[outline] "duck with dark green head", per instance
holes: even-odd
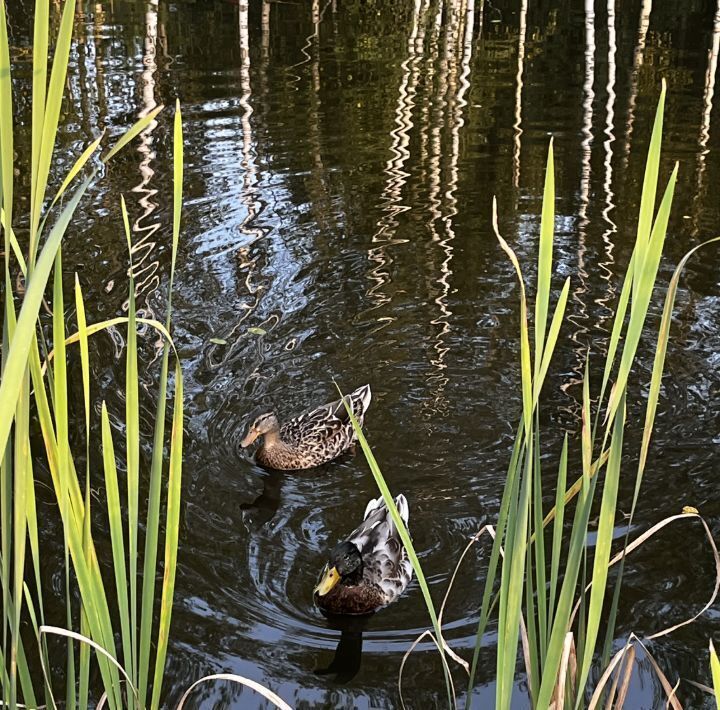
[[[331,550],[319,582],[314,591],[314,598],[320,608],[332,614],[368,614],[396,600],[406,588],[412,577],[412,567],[395,525],[383,498],[370,500],[366,508],[363,522],[350,535]],[[409,517],[408,503],[404,495],[400,494],[395,500],[395,504],[406,527]]]

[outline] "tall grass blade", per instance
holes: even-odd
[[[598,406],[598,417],[613,367],[625,320],[631,292],[635,301],[637,288],[635,277],[636,269],[642,260],[641,256],[649,242],[656,196],[663,129],[666,82],[663,80],[648,151],[642,189],[636,242],[623,284],[615,315],[607,353]]]
[[[71,201],[65,207],[50,233],[38,259],[35,271],[25,294],[6,362],[0,389],[0,401],[4,405],[0,409],[0,451],[5,448],[13,418],[13,409],[19,396],[22,382],[22,375],[35,334],[35,325],[46,285],[61,241],[80,200],[90,183],[89,178],[77,190]]]
[[[75,0],[66,0],[63,6],[63,11],[54,53],[51,74],[46,96],[46,102],[43,114],[42,135],[37,160],[34,184],[34,197],[31,203],[31,224],[29,258],[29,268],[33,269],[38,246],[40,217],[46,189],[54,148],[67,71],[75,12]],[[35,95],[32,102],[35,110]],[[35,132],[35,124],[33,124],[33,135]],[[40,0],[40,4],[45,4]]]
[[[702,247],[720,241],[720,236],[699,244],[687,252],[678,264],[671,279],[666,295],[658,335],[649,390],[640,452],[633,496],[624,543],[624,549],[628,545],[629,533],[633,525],[635,511],[638,501],[653,429],[662,380],[672,317],[680,276],[690,258]],[[619,598],[624,571],[625,559],[620,562],[607,624],[603,653],[603,661],[606,666],[610,654],[619,603]]]
[[[75,298],[82,373],[86,449],[85,450],[86,469],[85,476],[85,496],[83,538],[83,550],[86,560],[91,557],[91,524],[90,471],[90,367],[88,339],[86,317],[83,294],[77,274],[75,274]],[[80,649],[79,691],[78,695],[80,710],[87,710],[89,693],[90,647],[85,644],[81,644]],[[87,619],[87,614],[84,604],[81,604],[81,634],[85,636],[90,632]]]
[[[161,594],[161,604],[157,646],[151,705],[152,710],[159,708],[164,670],[167,652],[175,583],[179,534],[182,473],[184,411],[183,379],[180,363],[176,361],[175,374],[175,393],[171,436],[166,523],[164,573]]]
[[[496,533],[486,576],[472,660],[470,669],[466,699],[466,705],[469,710],[472,706],[474,681],[477,668],[482,640],[489,618],[491,606],[491,600],[500,558],[505,529],[509,515],[510,503],[516,496],[514,489],[518,471],[518,463],[521,453],[523,438],[523,425],[521,420],[515,440],[506,476],[506,483],[501,501]]]
[[[556,596],[560,570],[560,559],[564,528],[565,497],[564,493],[566,485],[568,452],[568,438],[567,433],[564,438],[558,470],[557,483],[556,487],[555,514],[553,529],[550,574],[550,583],[548,608],[549,612],[548,619],[548,634],[554,617]]]
[[[595,649],[606,590],[610,553],[614,530],[625,421],[625,397],[620,401],[620,414],[615,420],[610,449],[610,454],[605,478],[597,533],[592,575],[592,585],[588,612],[584,652],[580,660],[580,670],[578,678],[578,688],[581,689],[576,700],[576,708],[580,706],[583,696],[582,690],[588,677]]]
[[[53,362],[54,418],[56,425],[59,465],[60,469],[70,470],[70,453],[67,390],[67,370],[65,337],[62,260],[62,249],[58,249],[55,261],[53,295],[53,341],[55,345],[56,356]],[[66,692],[66,706],[71,709],[75,708],[76,676],[74,646],[72,640],[67,641]],[[70,559],[66,532],[64,528],[64,544],[66,626],[72,629],[73,621],[71,602],[72,596],[70,581]],[[64,491],[59,505],[69,506],[69,496]],[[63,518],[67,518],[69,514],[66,508]]]
[[[720,661],[714,647],[714,646],[711,640],[709,644],[710,661],[716,707],[720,710]]]
[[[126,457],[127,479],[128,531],[128,567],[130,598],[131,661],[127,668],[134,685],[138,683],[138,630],[137,626],[138,596],[137,588],[138,576],[138,535],[139,513],[139,407],[137,334],[135,292],[133,273],[131,235],[125,199],[121,197],[122,216],[130,255],[127,340],[126,351],[126,382],[125,389],[126,411]]]
[[[141,708],[145,705],[150,663],[150,648],[153,624],[153,613],[157,567],[158,540],[166,410],[168,367],[170,342],[165,339],[161,364],[150,477],[150,490],[148,504],[143,574],[139,668],[139,699]],[[181,221],[183,175],[183,136],[180,106],[178,101],[176,107],[174,126],[174,185],[173,208],[172,255],[168,289],[165,327],[169,333],[170,328],[172,299],[172,291]]]
[[[12,549],[13,573],[12,596],[14,604],[14,612],[11,624],[10,689],[10,704],[13,708],[17,701],[17,680],[18,646],[20,639],[20,629],[23,600],[27,513],[26,509],[27,491],[27,477],[30,464],[29,403],[30,398],[29,377],[25,369],[21,381],[21,391],[16,405],[14,426],[15,430],[13,470],[12,515],[13,544]]]
[[[553,139],[549,143],[543,198],[539,247],[538,255],[537,290],[535,309],[535,361],[534,380],[538,380],[544,351],[550,290],[554,228],[555,184],[554,186],[554,162]]]
[[[39,180],[40,164],[42,148],[47,89],[47,73],[49,38],[49,0],[36,0],[34,18],[33,55],[32,127],[30,210],[31,216],[30,255],[34,254],[35,250],[36,228],[35,214],[39,217],[41,205],[37,204],[38,192],[37,187]],[[31,270],[34,262],[34,258],[29,258]]]
[[[538,640],[542,659],[547,643],[547,624],[548,606],[546,578],[546,557],[543,527],[542,486],[542,472],[540,458],[540,432],[539,413],[536,411],[534,446],[534,473],[532,511],[533,525],[535,533],[534,548],[537,601]],[[529,565],[528,570],[534,569]],[[539,659],[538,666],[542,665]],[[530,621],[528,617],[528,626]]]
[[[583,479],[583,487],[575,510],[565,570],[549,640],[541,684],[536,707],[543,708],[548,706],[556,683],[576,587],[584,551],[592,500],[587,479]]]
[[[140,119],[129,129],[124,133],[114,146],[105,153],[101,159],[105,164],[120,151],[124,147],[138,135],[152,122],[164,107],[161,105],[154,109],[149,113]]]
[[[397,529],[415,573],[435,632],[436,642],[440,653],[446,685],[448,707],[455,707],[455,699],[451,689],[450,673],[445,654],[442,648],[442,634],[437,614],[430,594],[429,587],[407,529],[395,506],[394,499],[392,495],[364,434],[347,402],[343,396],[343,401],[355,434],[364,454],[385,504]]]
[[[120,614],[120,621],[124,663],[125,668],[131,668],[132,658],[131,647],[131,639],[127,576],[126,572],[124,538],[120,498],[113,440],[106,406],[103,401],[101,416],[103,464],[106,490],[108,515],[111,537],[113,562],[116,590],[116,597]]]
[[[654,285],[667,229],[678,169],[676,164],[662,199],[642,267],[636,274],[636,289],[627,330],[625,346],[621,358],[616,382],[608,403],[608,427],[610,425],[619,405],[619,398],[626,388],[630,370],[641,335]]]
[[[12,86],[5,0],[0,0],[0,205],[4,211],[8,226],[12,225],[13,201],[13,182],[14,178],[13,165],[14,148]],[[6,226],[5,242],[6,266],[9,252],[7,241],[8,235]]]

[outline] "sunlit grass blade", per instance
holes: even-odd
[[[14,612],[11,625],[10,672],[10,704],[13,708],[17,701],[17,656],[20,637],[23,600],[27,514],[26,510],[27,490],[27,479],[30,459],[29,406],[30,396],[29,377],[25,369],[21,379],[21,389],[16,405],[14,423],[14,429],[12,499],[12,556],[12,596],[14,603]]]
[[[533,382],[533,406],[537,405],[542,388],[557,341],[565,313],[569,293],[570,281],[569,276],[565,281],[558,300],[553,316],[543,352],[542,361]]]
[[[543,531],[542,480],[542,473],[540,457],[540,430],[539,413],[536,411],[534,446],[533,496],[532,505],[532,523],[535,535],[534,544],[534,549],[537,603],[538,640],[540,651],[540,658],[544,657],[544,650],[547,645],[547,620],[548,610],[545,543]],[[537,674],[534,682],[539,682]],[[528,567],[531,572],[534,567]],[[529,627],[529,618],[527,622]]]
[[[577,502],[571,532],[570,542],[559,596],[548,644],[544,669],[536,707],[547,707],[556,683],[576,587],[583,555],[592,500],[589,493],[587,480],[583,478],[583,491]]]
[[[497,667],[496,706],[500,709],[509,708],[517,653],[519,628],[525,573],[526,556],[534,460],[533,445],[533,391],[527,301],[523,277],[517,257],[499,232],[497,216],[497,200],[493,199],[493,229],[501,247],[511,261],[517,277],[520,291],[520,337],[521,347],[520,356],[525,446],[524,467],[516,513],[509,516],[508,543],[505,548],[506,554],[501,571],[501,579]]]
[[[614,428],[610,445],[610,454],[605,476],[593,564],[591,594],[589,603],[585,643],[580,663],[578,682],[579,691],[576,702],[578,708],[583,698],[582,692],[589,674],[596,643],[606,591],[609,559],[614,530],[625,421],[625,397],[620,402],[619,415],[615,418]]]
[[[419,584],[438,644],[441,644],[442,634],[437,614],[433,603],[428,584],[418,558],[408,531],[395,505],[394,498],[387,484],[365,436],[346,399],[343,398],[346,410],[352,424],[354,432],[361,447],[382,497],[405,548]],[[448,707],[455,707],[455,699],[451,689],[450,673],[446,657],[441,645],[438,645],[445,677],[448,703]]]
[[[138,135],[151,123],[164,107],[161,104],[145,116],[140,119],[129,129],[122,135],[115,145],[102,156],[102,161],[106,163],[122,149],[126,145]]]
[[[85,478],[85,498],[83,536],[83,549],[86,560],[91,557],[91,523],[90,470],[90,366],[86,316],[83,294],[77,274],[75,274],[75,300],[79,339],[83,393],[86,447],[85,452],[86,467]],[[89,693],[90,648],[85,644],[81,644],[79,660],[79,686],[78,697],[80,710],[87,710]],[[81,604],[80,618],[81,622],[80,630],[82,635],[90,634],[85,606]]]
[[[648,151],[641,195],[636,242],[626,273],[616,310],[604,368],[597,413],[599,417],[607,387],[613,367],[632,291],[634,305],[637,296],[637,280],[635,276],[644,260],[644,254],[650,239],[657,188],[664,116],[664,110],[666,86],[663,79],[661,92],[657,107]]]
[[[632,304],[632,308],[616,382],[608,403],[608,425],[609,427],[617,409],[620,397],[624,392],[640,338],[647,313],[650,299],[654,287],[663,246],[665,240],[678,169],[676,164],[669,181],[659,208],[642,267],[636,274],[637,287]]]
[[[521,608],[523,596],[528,535],[531,484],[533,473],[533,457],[528,453],[525,457],[516,515],[510,516],[509,520],[515,532],[512,541],[508,540],[505,559],[501,571],[501,593],[503,588],[507,588],[505,608],[500,610],[496,677],[497,683],[496,708],[510,708],[510,703],[518,649]],[[529,438],[533,437],[530,431]],[[533,448],[531,443],[528,448]]]
[[[538,255],[537,290],[535,308],[535,349],[534,380],[539,380],[540,367],[545,347],[545,336],[549,303],[554,231],[555,186],[554,181],[554,162],[553,139],[549,144],[542,207],[541,225]]]
[[[150,476],[150,488],[148,504],[143,572],[142,599],[140,630],[139,669],[139,701],[141,707],[145,706],[150,665],[150,658],[157,565],[160,507],[167,393],[168,366],[170,342],[165,339],[161,364]],[[172,246],[172,254],[168,289],[165,328],[170,331],[172,300],[172,290],[181,222],[183,175],[183,142],[182,119],[179,101],[176,105],[174,127],[174,178]]]
[[[139,401],[137,335],[135,291],[133,272],[131,234],[125,199],[121,197],[122,216],[130,255],[127,340],[126,347],[126,381],[125,386],[126,418],[125,422],[126,432],[127,502],[128,510],[128,562],[131,646],[130,661],[126,666],[133,683],[137,685],[138,673],[138,630],[137,626],[138,596],[137,588],[138,576],[138,535],[139,513],[139,454],[140,450],[139,431]]]
[[[7,254],[6,261],[9,259],[9,251],[11,250],[17,261],[24,278],[27,274],[27,265],[17,238],[7,220],[7,217],[4,209],[0,209],[0,222],[2,225],[4,231]]]
[[[0,0],[0,205],[5,212],[8,226],[12,224],[14,172],[13,167],[14,148],[12,86],[5,0]],[[6,233],[5,251],[7,260],[8,256],[7,233]]]
[[[680,277],[689,259],[702,247],[720,241],[720,236],[699,244],[687,252],[678,264],[673,274],[666,294],[656,347],[646,408],[642,440],[633,496],[624,544],[627,548],[630,531],[633,525],[635,511],[639,498],[660,392],[675,300]],[[607,623],[603,652],[603,659],[606,663],[609,658],[614,632],[624,571],[624,557],[620,564]]]
[[[31,219],[31,232],[35,231],[32,227],[35,222],[34,215],[38,214],[38,222],[41,205],[37,205],[37,188],[40,159],[42,148],[47,90],[47,74],[49,39],[49,7],[50,3],[45,0],[36,0],[34,17],[33,54],[32,116],[32,142],[31,165],[30,205]],[[31,233],[31,241],[30,254],[34,252],[33,244],[34,238]],[[31,269],[34,262],[31,257],[30,262]]]
[[[14,406],[20,393],[22,378],[31,344],[35,335],[35,325],[46,285],[61,241],[80,200],[90,183],[89,178],[77,190],[71,201],[66,205],[52,229],[38,259],[34,273],[25,294],[6,362],[0,389],[0,402],[4,405],[0,409],[0,450],[4,450],[12,423]]]
[[[53,341],[55,345],[56,356],[53,362],[54,418],[56,429],[59,468],[69,472],[70,468],[70,453],[67,390],[67,363],[66,359],[62,262],[62,248],[57,251],[54,272],[53,299]],[[74,648],[72,641],[67,642],[66,693],[66,705],[72,710],[75,706],[76,674]],[[66,622],[67,628],[72,628],[73,619],[71,602],[73,597],[70,585],[70,563],[66,529],[64,527],[64,569]],[[69,495],[62,493],[61,505],[69,505]],[[69,517],[67,509],[63,517]]]
[[[650,241],[657,190],[662,143],[666,86],[665,80],[663,78],[651,136],[642,188],[636,242],[640,249],[640,254],[648,254],[644,248],[645,244]],[[643,260],[637,260],[634,265],[636,278],[633,279],[633,302],[637,299],[640,273],[646,268]]]
[[[33,471],[32,459],[31,458],[26,481],[27,486],[26,491],[27,500],[26,507],[26,519],[29,545],[37,598],[40,623],[44,623],[45,616],[44,611],[42,579],[40,573],[40,550],[34,476]],[[46,644],[42,643],[40,650],[46,660],[48,656]],[[50,688],[46,686],[46,704],[49,703]],[[29,596],[29,590],[25,596]]]
[[[720,710],[720,661],[714,647],[712,640],[709,643],[710,662],[714,693],[715,697],[716,707]]]
[[[523,438],[523,426],[521,421],[515,439],[510,461],[506,475],[506,482],[499,510],[496,534],[494,540],[485,580],[473,655],[471,662],[466,699],[468,710],[472,707],[474,680],[477,669],[482,641],[489,618],[491,607],[491,600],[501,555],[502,543],[509,514],[511,500],[516,499],[516,492],[514,488],[518,479],[518,463],[521,453]]]
[[[108,515],[112,547],[112,552],[116,591],[116,597],[120,613],[120,621],[124,663],[125,668],[129,668],[132,660],[130,623],[125,555],[124,537],[118,481],[113,440],[106,406],[103,401],[101,414],[103,462]]]
[[[184,419],[184,401],[183,378],[180,363],[176,361],[175,374],[175,391],[171,437],[166,522],[164,572],[161,594],[161,604],[157,646],[151,705],[151,710],[157,710],[160,706],[162,683],[167,652],[174,594],[180,521],[180,506],[182,483],[183,433]]]
[[[29,256],[28,260],[30,270],[34,266],[38,245],[41,210],[45,196],[48,177],[53,156],[60,112],[65,84],[75,13],[75,0],[66,0],[63,6],[62,15],[54,52],[52,68],[46,96],[46,101],[43,114],[42,136],[38,153],[31,205],[31,222]],[[33,110],[37,98],[33,95]],[[33,123],[33,135],[36,127]]]
[[[566,433],[563,441],[563,445],[559,464],[556,488],[555,513],[553,528],[549,594],[548,613],[548,635],[554,618],[555,605],[560,569],[560,560],[564,530],[565,497],[564,493],[566,485],[568,452],[568,437]]]
[[[78,158],[73,166],[67,174],[51,203],[50,210],[53,207],[66,191],[73,181],[85,166],[97,149],[104,136],[104,131],[98,138],[91,142]]]

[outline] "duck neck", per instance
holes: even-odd
[[[364,568],[363,564],[360,564],[354,571],[347,575],[343,577],[343,583],[349,585],[357,585],[362,581]]]
[[[280,437],[279,430],[273,430],[265,433],[263,441],[263,448],[275,448],[279,447],[286,446]]]

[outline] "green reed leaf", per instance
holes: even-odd
[[[129,129],[124,133],[114,146],[103,155],[101,159],[104,163],[108,162],[121,150],[146,128],[148,127],[164,107],[161,104],[145,116],[140,119]]]
[[[541,362],[545,346],[545,337],[550,291],[554,230],[554,216],[555,196],[553,139],[549,144],[544,187],[538,257],[537,290],[535,309],[535,365],[534,376],[537,382],[539,375]]]
[[[34,265],[38,246],[40,214],[45,196],[48,178],[53,155],[61,106],[65,85],[75,13],[75,0],[65,0],[54,53],[50,80],[47,88],[46,101],[43,113],[42,135],[36,157],[31,205],[31,218],[30,243],[28,264],[31,271]],[[33,95],[33,112],[37,97]],[[33,139],[35,136],[35,125],[33,121]]]
[[[171,436],[166,523],[164,573],[161,594],[161,605],[155,667],[151,705],[151,710],[159,708],[168,643],[173,603],[177,562],[177,555],[179,536],[183,446],[184,406],[183,379],[180,363],[176,361],[175,374],[175,393]]]

